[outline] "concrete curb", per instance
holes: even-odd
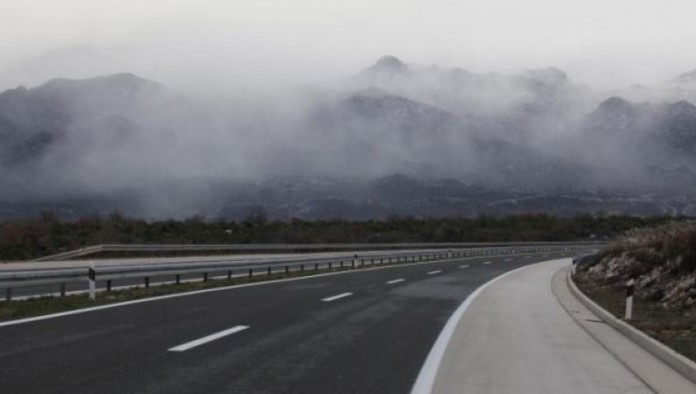
[[[598,316],[606,323],[621,333],[648,352],[669,366],[689,380],[696,384],[696,363],[635,328],[625,322],[620,320],[590,299],[578,289],[573,280],[570,270],[567,276],[568,284],[573,295],[586,307]]]

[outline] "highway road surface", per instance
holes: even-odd
[[[451,315],[471,292],[502,273],[537,262],[565,256],[553,253],[464,259],[351,271],[343,273],[208,291],[18,324],[0,323],[0,393],[387,393],[409,393],[431,348]]]

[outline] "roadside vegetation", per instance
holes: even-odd
[[[234,244],[263,243],[386,243],[409,242],[475,242],[600,240],[612,238],[630,229],[661,224],[675,219],[670,217],[590,216],[558,217],[542,214],[533,214],[503,217],[481,216],[474,218],[394,218],[383,221],[309,221],[295,220],[291,222],[271,221],[261,212],[241,221],[208,220],[200,219],[150,221],[125,217],[117,213],[106,216],[92,216],[73,221],[64,221],[49,212],[38,218],[0,222],[0,261],[27,260],[92,245],[105,244]]]
[[[595,301],[618,317],[623,317],[625,302],[625,284],[630,279],[635,279],[635,289],[633,318],[629,323],[696,362],[696,222],[690,222],[671,223],[651,228],[630,231],[624,236],[604,248],[593,262],[580,268],[574,278],[580,289]]]

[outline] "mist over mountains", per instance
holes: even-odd
[[[368,219],[395,216],[462,216],[538,212],[571,215],[581,213],[696,214],[696,72],[684,74],[656,87],[634,86],[618,91],[602,91],[574,83],[564,72],[553,67],[516,74],[478,74],[455,68],[407,64],[388,55],[351,77],[272,96],[212,99],[173,90],[129,73],[82,80],[55,79],[30,90],[22,87],[0,93],[0,218],[33,215],[48,209],[67,217],[115,211],[148,218],[201,216],[241,218],[262,208],[272,217]]]

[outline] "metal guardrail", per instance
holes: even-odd
[[[33,260],[34,262],[67,260],[87,256],[92,254],[108,252],[193,252],[216,251],[243,252],[291,252],[295,253],[329,251],[391,250],[408,249],[429,249],[450,248],[454,249],[467,248],[490,247],[569,245],[585,245],[602,246],[604,242],[506,242],[484,243],[386,243],[364,244],[202,244],[180,245],[156,244],[105,244],[86,247],[75,250],[43,257]]]
[[[594,262],[597,258],[598,255],[596,251],[592,252],[585,255],[579,256],[573,259],[573,266],[577,268],[578,267]]]
[[[335,268],[352,268],[410,262],[430,261],[451,258],[506,255],[510,254],[570,251],[577,252],[595,250],[598,245],[552,244],[541,244],[536,246],[475,248],[457,249],[452,248],[435,251],[416,251],[388,254],[360,256],[356,254],[330,257],[301,258],[285,260],[228,261],[173,263],[102,267],[97,269],[96,278],[106,285],[106,292],[111,290],[113,281],[136,278],[141,279],[147,288],[150,284],[150,278],[172,277],[179,284],[183,275],[202,274],[202,280],[207,281],[210,275],[226,274],[229,279],[234,274],[244,273],[250,275],[279,273],[278,268],[282,267],[284,273],[312,270],[316,271]],[[52,286],[59,285],[61,297],[66,295],[66,284],[84,283],[88,282],[88,268],[70,268],[68,269],[46,269],[27,271],[0,273],[0,289],[5,289],[5,299],[11,302],[13,289]]]

